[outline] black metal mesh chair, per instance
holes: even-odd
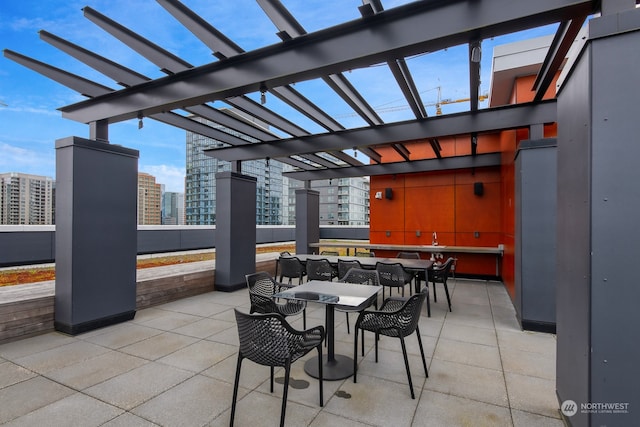
[[[281,282],[286,278],[289,284],[292,284],[292,279],[298,278],[298,283],[302,283],[307,274],[306,271],[305,264],[302,263],[299,258],[292,256],[281,256],[278,261],[280,269],[279,280]]]
[[[359,260],[344,260],[338,259],[337,270],[338,268],[338,279],[341,280],[344,276],[351,268],[355,268],[362,269],[362,266]]]
[[[416,293],[420,288],[420,284],[421,280],[426,280],[426,271],[420,270],[407,270],[409,274],[412,274],[415,285]],[[417,252],[410,252],[402,251],[397,253],[396,257],[402,259],[420,259],[420,254]],[[410,287],[410,294],[414,293]]]
[[[378,363],[378,339],[380,335],[398,338],[400,339],[412,400],[415,397],[404,338],[416,332],[426,378],[428,378],[428,372],[418,324],[422,305],[428,297],[428,288],[425,287],[422,291],[406,299],[395,297],[391,297],[384,302],[378,311],[365,311],[361,312],[356,323],[354,342],[354,383],[357,383],[357,346],[358,330],[374,332],[376,336],[375,343],[375,362]]]
[[[378,272],[376,270],[357,268],[351,268],[340,280],[340,282],[359,284],[366,285],[379,286],[380,284]],[[344,311],[346,315],[347,330],[350,334],[349,313],[359,312],[373,305],[377,308],[377,294],[361,308],[341,306],[337,305],[334,310]]]
[[[290,316],[302,313],[303,317],[303,328],[306,328],[306,302],[293,300],[285,300],[285,303],[277,303],[272,296],[283,287],[290,287],[284,284],[275,282],[267,272],[257,272],[245,276],[247,285],[249,290],[249,295],[251,304],[250,313],[278,313],[284,316]]]
[[[383,301],[384,299],[384,287],[390,287],[390,297],[391,295],[391,289],[395,288],[402,291],[402,296],[404,296],[404,289],[406,284],[410,284],[413,279],[413,275],[405,270],[402,264],[398,263],[386,263],[378,262],[376,265],[376,269],[379,273],[380,283],[383,287]]]
[[[324,326],[318,326],[302,331],[292,328],[280,314],[247,314],[234,309],[237,325],[239,340],[239,347],[230,420],[230,426],[234,426],[234,420],[242,360],[246,358],[258,364],[270,367],[271,371],[270,384],[272,393],[274,389],[274,367],[285,367],[285,375],[280,422],[280,427],[284,425],[291,364],[311,351],[315,348],[318,352],[319,374],[319,396],[320,406],[323,407],[322,343],[325,336]]]
[[[331,281],[335,276],[334,270],[330,263],[327,259],[307,259],[306,264],[307,280],[312,280]]]
[[[449,311],[452,312],[451,306],[451,302],[450,295],[447,283],[447,280],[450,273],[455,260],[453,257],[449,257],[442,265],[434,265],[429,273],[429,278],[433,285],[434,302],[437,302],[436,283],[442,283],[445,291],[448,303]]]

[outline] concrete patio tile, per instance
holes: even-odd
[[[510,404],[512,408],[535,414],[556,418],[559,418],[559,405],[555,393],[555,380],[549,380],[541,378],[522,375],[505,372],[505,377]]]
[[[424,388],[469,399],[506,407],[508,406],[507,393],[504,379],[503,372],[485,368],[458,363],[449,362],[434,358],[430,366],[429,377],[425,383]]]
[[[123,410],[112,406],[93,398],[79,393],[76,393],[72,395],[40,408],[8,423],[6,426],[17,427],[47,426],[84,427],[102,426],[104,422],[108,421],[123,413]]]
[[[500,354],[497,347],[451,340],[441,337],[438,341],[437,349],[434,354],[434,358],[451,362],[459,363],[491,369],[498,370],[502,369]]]
[[[163,426],[181,426],[188,427],[205,425],[230,407],[233,387],[229,384],[205,376],[197,375],[183,382],[133,409],[132,413]]]
[[[230,307],[227,306],[227,310],[225,310],[214,315],[210,316],[211,319],[224,321],[228,323],[232,323],[235,325],[236,321],[235,317],[234,308],[240,309],[248,313],[250,305],[248,303],[246,306]]]
[[[210,341],[199,341],[157,360],[160,363],[164,363],[182,369],[198,373],[208,368],[230,356],[237,353],[237,347],[219,343],[215,343]]]
[[[63,386],[43,377],[39,376],[15,384],[0,390],[0,401],[2,410],[0,410],[0,424],[10,421],[64,398],[75,393],[73,390],[67,387]]]
[[[363,359],[358,357],[358,382],[361,376],[369,376],[392,381],[404,386],[403,395],[406,395],[410,400],[410,391],[403,356],[401,350],[397,352],[379,349],[379,358],[378,363],[375,363],[375,351],[371,350]],[[414,392],[417,396],[421,388],[424,383],[426,378],[423,365],[420,356],[412,355],[408,355],[409,365],[414,388]],[[426,358],[427,367],[429,367],[430,360]],[[400,346],[399,340],[396,340]]]
[[[163,310],[163,314],[155,314],[154,318],[144,321],[137,322],[140,324],[149,327],[166,331],[170,331],[184,326],[202,319],[202,317],[188,314],[179,313],[167,310]]]
[[[518,410],[512,409],[512,415],[513,423],[514,427],[564,427],[565,425],[561,419],[557,418],[552,418],[530,413]]]
[[[508,408],[432,391],[424,390],[421,396],[414,420],[413,425],[427,427],[460,426],[488,427],[503,426],[511,426],[511,413]]]
[[[44,351],[77,341],[72,337],[56,332],[48,333],[0,345],[0,356],[7,360],[12,361],[25,356]]]
[[[175,301],[162,305],[162,308],[169,311],[203,317],[209,317],[223,312],[229,309],[228,305],[208,301],[208,303],[196,298],[192,297]]]
[[[233,327],[227,328],[220,332],[214,334],[206,338],[206,340],[231,345],[237,347],[239,346],[239,341],[237,327],[234,320]]]
[[[203,319],[174,330],[172,332],[197,338],[203,339],[230,328],[235,328],[235,321],[234,323],[208,318],[203,318]]]
[[[166,310],[161,309],[162,305],[158,307],[152,307],[143,309],[137,311],[134,318],[129,322],[137,324],[142,324],[154,319],[161,318],[167,314]]]
[[[352,427],[370,427],[370,424],[367,424],[323,411],[317,415],[317,416],[311,423],[308,427],[324,427],[329,426]]]
[[[239,396],[236,410],[235,421],[235,426],[276,427],[280,425],[281,405],[282,401],[281,397],[256,391],[253,391],[242,397]],[[311,407],[288,400],[286,406],[285,427],[291,427],[308,426],[317,415],[321,408],[316,403],[316,407]],[[208,424],[209,427],[229,427],[231,400],[231,392],[229,392],[226,402],[229,408]]]
[[[84,390],[87,394],[122,409],[130,410],[191,377],[193,373],[157,363],[149,363],[104,382]]]
[[[416,389],[416,399],[411,399],[407,383],[402,384],[366,375],[358,375],[358,382],[354,384],[351,379],[344,381],[339,393],[326,403],[323,411],[349,419],[376,426],[392,426],[397,427],[410,426],[420,397],[420,388]]]
[[[89,342],[112,349],[118,349],[162,333],[162,331],[157,329],[127,322],[111,326],[108,328],[97,330],[102,333],[94,333],[89,336],[82,335],[78,337],[83,340]]]
[[[103,424],[102,423],[102,427],[157,427],[157,424],[151,422],[128,412],[124,412],[123,414]]]
[[[497,330],[498,342],[500,347],[504,346],[513,349],[537,353],[552,355],[555,357],[556,351],[556,336],[552,334],[524,331],[513,331]]]
[[[504,371],[529,376],[533,376],[555,381],[556,375],[556,363],[555,350],[553,354],[545,354],[509,348],[501,348],[501,354],[502,362]]]
[[[486,304],[480,304],[458,303],[456,299],[455,307],[452,305],[452,311],[447,313],[446,320],[460,316],[472,316],[474,317],[492,319],[492,312],[490,307]]]
[[[121,348],[120,351],[129,354],[149,360],[156,360],[194,343],[199,339],[171,332],[163,332],[165,333],[153,336],[145,340],[137,342],[128,346]]]
[[[110,351],[108,348],[77,340],[76,341],[44,351],[36,353],[16,359],[16,363],[41,374],[45,373],[68,366],[72,366],[86,360]]]
[[[453,313],[448,313],[445,320],[445,324],[451,323],[456,325],[469,326],[494,330],[495,328],[493,317],[490,315],[483,314],[479,315],[465,312],[460,308],[456,306]]]
[[[269,380],[270,374],[269,368],[252,362],[245,359],[242,364],[241,374],[239,383],[241,387],[252,390],[256,388],[261,384]],[[216,364],[210,368],[200,373],[212,378],[220,380],[233,385],[235,377],[237,362],[237,354],[234,354]],[[274,376],[281,375],[277,368]],[[295,363],[302,363],[301,360]]]
[[[115,351],[110,351],[92,358],[58,369],[53,370],[47,373],[48,377],[60,383],[80,391],[87,388],[148,363],[146,360]]]
[[[27,380],[36,376],[37,374],[20,366],[8,361],[4,361],[0,363],[0,389],[4,388],[23,381]]]
[[[497,347],[498,345],[496,334],[493,330],[471,326],[455,324],[455,323],[448,322],[443,327],[440,336],[442,338],[464,342],[493,346]]]

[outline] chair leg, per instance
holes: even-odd
[[[239,352],[238,354],[237,365],[235,378],[233,394],[232,401],[232,405],[230,417],[230,427],[233,427],[234,423],[235,412],[237,399],[241,366],[243,358]]]
[[[282,404],[280,424],[280,427],[284,427],[285,418],[286,412],[286,405],[287,401],[288,389],[290,373],[290,361],[287,361],[285,368],[285,377],[283,393]]]
[[[361,343],[361,348],[362,356],[364,357],[365,350],[364,339],[364,330],[362,330]]]
[[[436,282],[433,282],[433,290],[434,302],[437,302],[436,285]]]
[[[270,392],[273,393],[274,391],[274,368],[272,365],[270,368]]]
[[[303,329],[306,330],[306,309],[307,308],[303,309]]]
[[[377,364],[378,360],[378,348],[379,334],[377,331],[375,334],[375,361]]]
[[[322,346],[320,343],[317,347],[318,353],[318,367],[319,379],[318,377],[319,383],[319,389],[320,407],[323,407],[323,363],[322,350]]]
[[[423,347],[421,339],[420,332],[418,327],[416,327],[416,332],[418,340],[420,350],[422,358],[422,360],[426,378],[428,378],[428,371],[425,358]]]
[[[357,324],[354,328],[354,347],[353,368],[353,382],[356,383],[357,381],[357,348],[358,342],[357,340],[359,327],[358,329]],[[362,332],[364,336],[364,329]]]
[[[444,285],[444,287],[448,303],[449,310],[451,313],[451,303],[450,296],[447,283],[445,280]]]
[[[346,317],[347,329],[349,335],[350,333],[350,329],[349,316],[348,312],[345,312]]]
[[[401,346],[402,348],[405,366],[408,378],[408,381],[410,389],[412,399],[415,399],[415,396],[413,388],[410,370],[406,348],[404,340],[404,338],[400,335]]]

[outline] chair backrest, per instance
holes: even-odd
[[[339,252],[335,251],[328,251],[324,250],[326,251],[321,251],[320,255],[335,256],[339,256]]]
[[[376,270],[379,274],[380,284],[384,286],[399,287],[403,287],[406,283],[406,275],[402,264],[398,263],[387,263],[378,262],[376,265]]]
[[[434,265],[432,269],[429,273],[429,276],[432,282],[445,283],[449,275],[454,262],[454,257],[449,257],[442,265],[438,266]]]
[[[408,259],[420,259],[420,254],[417,252],[398,252],[397,257],[397,258]]]
[[[290,360],[292,356],[289,350],[288,339],[291,334],[286,326],[286,322],[283,316],[275,313],[267,314],[248,314],[234,309],[236,318],[239,341],[239,350],[243,356],[256,363],[267,366],[285,366],[288,359]]]
[[[413,333],[418,325],[423,304],[428,296],[428,289],[426,286],[422,291],[415,294],[408,299],[398,311],[396,315],[401,330],[404,336],[407,336]]]
[[[332,281],[332,276],[333,270],[330,263],[327,259],[308,259],[306,263],[306,268],[307,276],[308,280],[317,280]]]
[[[272,278],[268,272],[256,272],[256,273],[245,275],[247,285],[250,293],[256,294],[268,297],[271,297],[276,291],[276,282]]]
[[[281,280],[283,277],[292,278],[299,278],[301,281],[305,271],[305,267],[299,259],[299,258],[292,256],[279,257],[280,275]]]
[[[338,259],[338,278],[340,279],[352,268],[360,268],[361,270],[362,266],[361,263],[357,260],[344,260]]]
[[[361,284],[380,286],[380,281],[378,273],[376,270],[357,268],[355,267],[348,270],[346,274],[340,279],[341,282]]]
[[[356,251],[355,256],[360,257],[375,257],[375,253],[373,251],[365,252],[360,252]]]

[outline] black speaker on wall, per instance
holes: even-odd
[[[474,185],[474,195],[478,196],[482,196],[484,192],[483,183],[481,182],[475,182]]]
[[[385,188],[385,198],[389,200],[391,200],[393,197],[393,192],[392,188]]]

